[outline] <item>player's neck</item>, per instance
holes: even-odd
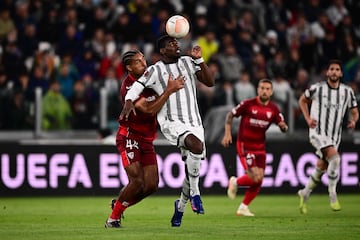
[[[334,82],[330,80],[327,81],[327,82],[330,87],[335,89],[339,87],[340,82],[338,81]]]

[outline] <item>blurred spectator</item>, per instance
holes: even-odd
[[[324,10],[322,5],[321,4],[322,1],[320,0],[308,0],[304,1],[304,13],[306,17],[307,20],[311,23],[312,23],[318,20],[318,17],[323,14],[324,14]]]
[[[68,63],[62,63],[59,67],[56,74],[55,79],[59,82],[61,89],[61,94],[68,100],[72,97],[73,93],[73,85],[79,78],[79,77],[76,72],[71,72],[71,65]]]
[[[24,60],[25,59],[29,57],[33,57],[35,53],[38,48],[39,41],[37,37],[37,30],[35,24],[31,23],[27,24],[26,23],[23,35],[19,40],[19,48],[21,51],[23,55]]]
[[[272,96],[273,101],[277,104],[280,109],[284,114],[287,113],[287,109],[290,99],[292,91],[291,87],[288,81],[284,78],[284,73],[280,70],[278,70],[274,72],[273,86],[273,98]]]
[[[219,44],[216,38],[216,36],[215,32],[208,28],[204,34],[205,35],[200,35],[195,41],[195,45],[197,45],[201,47],[202,53],[202,58],[203,56],[205,62],[208,63],[212,56],[213,56],[217,53],[219,48]]]
[[[290,51],[285,66],[285,74],[290,83],[291,82],[296,78],[296,75],[299,69],[304,67],[301,61],[300,60],[300,56],[299,49],[293,48],[288,51]]]
[[[31,107],[29,102],[25,100],[25,96],[21,90],[15,90],[10,97],[8,102],[5,106],[4,112],[7,112],[4,115],[5,120],[4,121],[3,129],[12,130],[23,130],[27,129],[28,130],[33,128],[34,124],[34,119],[31,115]]]
[[[238,79],[240,78],[240,73],[244,67],[242,61],[238,55],[236,51],[236,49],[234,45],[230,43],[229,45],[225,46],[224,47],[224,51],[219,52],[217,55],[217,60],[219,63],[221,69],[221,73],[223,77],[224,81],[226,81],[230,83],[234,83]]]
[[[44,77],[48,79],[49,79],[55,75],[55,70],[57,66],[59,63],[59,58],[54,52],[51,46],[48,42],[40,42],[38,46],[38,50],[35,52],[34,57],[32,64],[32,67],[38,66],[43,69]],[[28,67],[31,68],[31,66]]]
[[[359,70],[359,47],[355,40],[350,33],[346,35],[341,39],[340,52],[340,56],[342,60],[343,64],[343,80],[346,84],[347,83],[354,81]]]
[[[265,17],[266,28],[270,30],[271,29],[275,30],[276,31],[278,35],[278,40],[281,46],[287,46],[286,37],[286,32],[287,28],[291,15],[290,16],[290,11],[284,6],[283,1],[284,0],[271,0],[266,2],[265,1],[266,6]]]
[[[344,16],[348,14],[349,12],[347,8],[345,7],[344,2],[343,0],[333,0],[331,5],[326,9],[326,12],[330,20],[335,27],[340,23]]]
[[[38,66],[34,66],[34,67],[30,74],[29,86],[28,87],[31,92],[32,92],[32,96],[31,99],[34,100],[35,98],[35,89],[39,87],[40,88],[42,89],[42,93],[45,94],[47,91],[49,87],[49,81],[51,81],[47,78],[45,76],[43,69],[40,65],[36,65]]]
[[[43,97],[42,106],[42,129],[47,130],[60,130],[71,129],[72,112],[69,103],[66,99],[61,93],[60,89],[61,87],[58,81],[55,80],[50,83],[49,89]]]
[[[281,74],[284,78],[286,71],[286,60],[283,52],[281,51],[277,51],[274,55],[274,57],[268,61],[266,63],[266,68],[267,74],[269,78],[275,78],[276,76],[274,75],[279,74]]]
[[[12,32],[11,31],[15,30],[15,26],[14,22],[10,17],[10,13],[9,9],[0,9],[0,43],[4,40],[8,33]]]
[[[239,80],[234,84],[234,104],[235,106],[239,104],[241,102],[246,99],[251,98],[256,96],[256,90],[255,86],[251,83],[250,78],[250,74],[245,70],[244,69],[241,73]]]
[[[266,59],[267,60],[268,60],[274,57],[277,52],[281,49],[279,44],[277,35],[276,31],[272,30],[268,30],[265,38],[262,42],[260,46],[260,50]]]
[[[14,81],[18,76],[19,72],[21,72],[26,71],[26,67],[25,67],[23,55],[16,42],[12,41],[6,43],[2,57],[3,67],[4,65],[4,70],[8,78],[12,81]]]
[[[74,83],[74,93],[70,100],[71,109],[73,114],[72,129],[95,129],[97,119],[95,115],[95,105],[92,99],[90,99],[86,94],[84,81],[79,80]]]
[[[121,79],[123,77],[124,71],[123,64],[122,66],[121,60],[121,56],[119,52],[120,51],[115,50],[110,56],[105,56],[100,62],[98,75],[100,79],[104,79],[109,68],[113,68],[114,71],[117,79]]]
[[[236,38],[234,42],[235,42],[237,52],[241,59],[245,68],[251,67],[250,66],[253,56],[253,41],[251,37],[251,33],[245,30],[241,30],[238,34],[238,38]]]
[[[11,95],[12,89],[12,82],[9,81],[7,76],[5,72],[0,69],[0,113],[0,129],[4,129],[4,128],[6,125],[6,114],[7,104],[9,103]]]
[[[72,55],[73,56],[75,56],[78,51],[82,52],[83,46],[83,39],[80,33],[77,29],[77,26],[69,24],[66,28],[64,34],[62,35],[60,40],[57,46],[57,50],[56,53],[61,57],[66,54],[68,53]]]
[[[265,20],[263,17],[265,13],[265,9],[264,5],[261,0],[233,0],[233,2],[236,7],[239,11],[247,11],[251,12],[254,17],[254,24],[259,31],[258,33],[264,33],[266,28]]]
[[[78,54],[78,55],[74,60],[74,62],[78,71],[80,78],[88,74],[94,79],[97,79],[98,67],[98,62],[95,58],[93,49],[89,47],[88,47],[83,50],[83,52]]]
[[[51,5],[47,11],[43,11],[43,15],[39,23],[38,32],[39,36],[39,40],[42,41],[48,42],[54,46],[57,45],[61,37],[61,35],[65,30],[65,23],[61,22],[59,18],[59,14],[56,7]]]
[[[120,82],[116,77],[116,75],[114,69],[110,67],[107,71],[106,77],[104,78],[103,85],[107,92],[107,98],[108,102],[107,109],[108,115],[108,119],[112,124],[116,126],[118,124],[117,122],[120,112],[121,108],[121,104],[119,96],[120,86]]]

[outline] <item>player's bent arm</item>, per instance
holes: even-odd
[[[199,81],[206,85],[207,87],[211,87],[215,85],[215,81],[206,63],[204,62],[203,62],[198,65],[201,67],[201,70],[196,72],[196,75]]]
[[[143,112],[154,115],[158,113],[168,99],[171,94],[183,88],[185,83],[185,79],[184,76],[179,76],[174,80],[173,80],[171,75],[170,74],[168,81],[167,86],[164,92],[159,96],[154,96],[154,99],[141,99],[136,102],[136,108]]]
[[[224,135],[223,139],[222,139],[221,143],[224,147],[228,147],[232,142],[232,138],[231,131],[232,121],[234,116],[232,112],[230,111],[226,116],[225,124]]]
[[[301,112],[302,112],[305,119],[309,126],[309,122],[311,121],[309,110],[308,104],[309,102],[307,99],[304,94],[302,94],[299,99],[298,102]]]

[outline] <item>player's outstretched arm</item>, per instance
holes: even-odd
[[[316,120],[311,118],[310,116],[308,104],[309,102],[306,98],[304,94],[302,94],[299,99],[298,103],[299,103],[300,110],[302,111],[304,118],[306,121],[309,128],[315,128],[317,124],[317,122]]]

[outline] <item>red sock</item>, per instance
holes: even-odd
[[[117,200],[115,204],[111,214],[110,217],[112,219],[120,219],[120,218],[122,214],[129,205],[127,202],[125,202],[121,203]]]
[[[246,205],[248,205],[253,201],[251,200],[255,199],[259,192],[261,188],[261,184],[262,183],[258,184],[259,183],[251,185],[245,192],[245,195],[242,203]]]
[[[250,186],[254,184],[254,182],[249,176],[245,174],[245,175],[242,176],[237,178],[237,185],[240,186]]]

